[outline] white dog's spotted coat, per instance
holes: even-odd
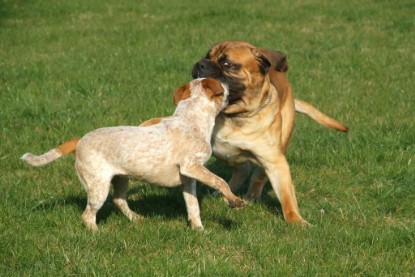
[[[231,206],[242,207],[245,203],[233,194],[225,181],[212,173],[203,166],[212,154],[210,140],[217,114],[227,105],[228,89],[217,81],[212,79],[197,79],[178,89],[174,97],[180,101],[173,115],[164,119],[158,124],[147,127],[124,126],[98,129],[87,134],[78,141],[73,140],[66,143],[77,143],[75,168],[88,196],[88,202],[82,218],[86,226],[93,231],[99,230],[96,224],[96,214],[106,199],[112,182],[114,186],[114,204],[131,220],[140,220],[141,216],[132,211],[128,206],[126,199],[128,187],[128,177],[133,177],[147,182],[169,187],[173,187],[183,184],[183,193],[191,226],[195,229],[203,229],[200,217],[199,206],[196,195],[196,180],[222,192]],[[38,157],[27,152],[22,158],[32,165],[38,166],[46,164],[57,159],[65,154],[66,144],[62,145]]]

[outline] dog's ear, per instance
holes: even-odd
[[[213,94],[212,96],[221,95],[224,93],[224,89],[220,83],[220,82],[215,79],[212,78],[202,79],[202,86],[206,91],[206,89],[210,90]]]
[[[289,67],[288,68],[288,63],[286,58],[286,54],[282,52],[272,50],[268,49],[260,48],[258,49],[254,49],[254,55],[258,58],[262,60],[266,60],[273,69],[280,72],[287,72]]]
[[[180,87],[174,92],[173,97],[173,103],[176,107],[181,100],[184,100],[190,97],[190,85],[188,84],[185,85]]]
[[[261,52],[268,58],[271,63],[271,65],[276,71],[283,72],[287,72],[289,67],[288,68],[288,63],[286,58],[286,54],[282,52],[272,50],[268,49],[261,49]]]

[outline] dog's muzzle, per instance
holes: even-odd
[[[199,78],[213,78],[218,80],[227,85],[229,89],[229,93],[228,98],[229,104],[233,104],[236,101],[240,99],[242,94],[245,90],[244,84],[237,79],[233,78],[227,78],[225,74],[223,74],[222,69],[215,63],[206,59],[202,59],[193,66],[192,72],[192,76],[194,79]]]
[[[221,73],[221,69],[216,65],[210,61],[206,59],[202,59],[193,66],[192,72],[192,76],[194,79],[199,78],[207,78],[209,77],[221,80],[222,78],[223,80],[223,76]]]

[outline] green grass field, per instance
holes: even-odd
[[[325,1],[321,0],[289,1],[223,1],[178,0],[42,1],[0,0],[0,276],[364,276],[415,276],[415,47],[415,1]],[[283,221],[278,202],[270,185],[266,186],[261,203],[251,204],[241,211],[232,210],[221,200],[211,196],[211,190],[201,185],[198,189],[205,232],[194,232],[187,225],[185,208],[180,189],[168,189],[133,181],[129,196],[130,206],[147,218],[140,226],[130,222],[112,204],[111,195],[99,214],[98,225],[101,231],[94,235],[83,226],[80,217],[86,203],[86,197],[73,168],[73,155],[41,168],[32,168],[18,159],[25,152],[42,153],[73,137],[103,126],[134,125],[152,117],[170,115],[174,109],[171,97],[174,90],[191,79],[191,68],[212,45],[223,40],[245,40],[255,45],[287,52],[290,69],[288,74],[297,98],[308,101],[349,126],[352,131],[347,135],[328,130],[299,115],[288,157],[302,215],[315,226],[308,229],[289,226]],[[230,176],[230,168],[212,159],[208,167],[227,180]]]

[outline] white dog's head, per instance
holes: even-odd
[[[227,107],[228,103],[228,99],[229,91],[227,85],[223,84],[217,80],[212,78],[200,78],[192,81],[183,86],[179,87],[175,92],[173,96],[173,101],[176,106],[180,103],[178,102],[185,100],[189,98],[199,98],[200,96],[211,101],[216,104],[219,111]]]

